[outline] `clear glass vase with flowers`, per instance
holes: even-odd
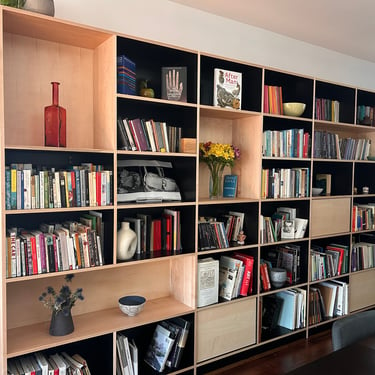
[[[200,143],[199,148],[199,160],[208,166],[210,173],[209,195],[210,199],[219,199],[222,195],[222,178],[224,169],[226,166],[233,167],[235,160],[240,159],[240,149],[231,144],[215,143],[209,141]]]

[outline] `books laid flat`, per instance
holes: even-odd
[[[237,109],[241,109],[242,83],[242,73],[218,68],[214,68],[214,101],[213,105],[225,108],[226,107]]]

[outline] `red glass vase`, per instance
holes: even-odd
[[[59,82],[51,82],[52,86],[52,105],[45,107],[44,115],[45,125],[45,146],[62,147],[66,147],[66,111],[63,107],[59,106]]]

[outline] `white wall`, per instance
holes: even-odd
[[[56,17],[134,36],[167,43],[191,49],[210,53],[255,64],[287,71],[371,90],[375,90],[375,64],[306,43],[261,29],[210,14],[174,3],[167,0],[55,0]]]

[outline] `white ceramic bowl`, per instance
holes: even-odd
[[[287,103],[283,103],[283,109],[284,115],[298,117],[302,115],[305,110],[306,106],[306,104],[305,103],[295,102],[289,102]]]
[[[120,310],[125,314],[129,316],[134,316],[141,312],[143,310],[146,300],[144,297],[140,296],[132,295],[128,295],[130,296],[125,296],[120,298],[118,302]]]
[[[314,188],[313,186],[312,191],[312,195],[314,196],[318,196],[322,193],[323,189],[324,188]]]
[[[276,267],[270,269],[270,279],[271,283],[274,288],[279,288],[283,287],[287,279],[287,274],[286,269],[282,268],[276,268]]]

